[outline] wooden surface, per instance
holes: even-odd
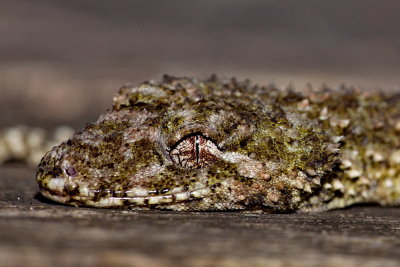
[[[36,170],[19,165],[8,165],[0,169],[0,266],[177,266],[398,266],[400,262],[400,209],[374,206],[353,207],[349,209],[313,214],[266,214],[231,212],[196,212],[136,211],[113,209],[95,209],[64,206],[49,202],[37,195],[38,189],[34,178]]]

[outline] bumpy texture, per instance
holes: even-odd
[[[343,207],[356,203],[374,202],[384,205],[396,205],[400,203],[400,96],[361,92],[351,88],[323,89],[317,91],[297,92],[290,90],[279,90],[273,86],[253,86],[247,81],[239,82],[234,79],[219,79],[214,76],[206,80],[165,76],[161,82],[145,82],[135,87],[123,87],[115,97],[112,110],[100,116],[96,123],[87,125],[85,129],[47,153],[40,163],[37,178],[42,194],[52,200],[66,204],[105,207],[128,206],[135,209],[208,210],[259,210],[269,212],[318,211]]]

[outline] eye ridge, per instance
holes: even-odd
[[[170,157],[173,162],[181,167],[189,169],[200,168],[207,166],[213,162],[219,155],[221,151],[216,143],[210,138],[204,135],[200,132],[196,132],[185,136],[172,146],[170,152]]]

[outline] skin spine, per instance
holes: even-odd
[[[99,207],[116,207],[127,206],[133,209],[165,209],[183,211],[236,210],[255,210],[268,212],[319,211],[344,207],[357,203],[378,203],[382,205],[400,205],[400,95],[365,92],[350,88],[311,90],[300,92],[278,89],[274,86],[254,86],[248,81],[240,82],[235,79],[219,79],[215,75],[206,80],[165,76],[160,82],[145,82],[136,86],[123,86],[114,98],[112,109],[68,140],[55,147],[44,156],[38,168],[37,179],[42,194],[49,199],[66,204]]]

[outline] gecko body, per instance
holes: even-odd
[[[115,207],[128,206],[134,209],[163,209],[183,211],[228,210],[256,210],[268,212],[319,211],[344,207],[357,203],[378,203],[382,205],[398,205],[400,201],[400,95],[378,93],[368,93],[346,88],[301,92],[290,90],[280,90],[273,86],[254,86],[247,81],[241,82],[234,79],[220,79],[214,76],[206,80],[166,76],[159,82],[145,82],[136,86],[125,86],[115,95],[112,109],[104,114],[94,123],[87,126],[68,140],[55,147],[44,156],[38,168],[37,179],[42,195],[54,201],[67,204],[100,207]]]

